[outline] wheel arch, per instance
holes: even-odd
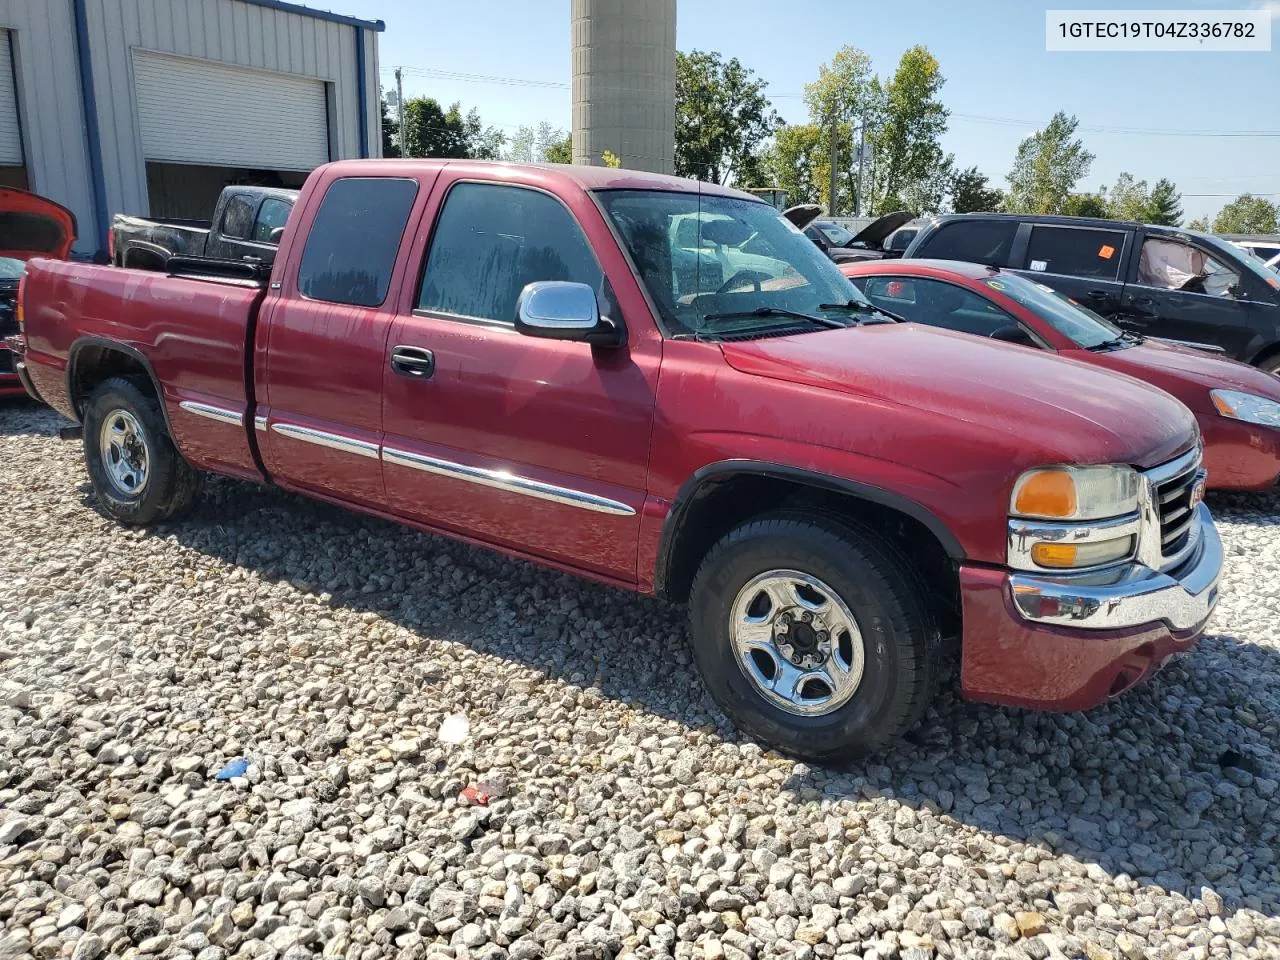
[[[1256,367],[1260,367],[1265,363],[1269,361],[1280,357],[1280,341],[1273,341],[1263,346],[1253,353],[1249,360],[1250,364]]]
[[[66,386],[68,401],[77,419],[82,419],[84,401],[95,386],[114,376],[122,376],[133,380],[143,379],[156,398],[169,436],[174,435],[160,382],[148,358],[136,347],[104,337],[84,336],[74,341],[69,350],[66,371]]]
[[[879,513],[888,518],[896,516],[928,532],[937,546],[937,553],[951,564],[958,564],[966,556],[962,546],[943,521],[925,506],[895,492],[870,484],[781,464],[749,460],[726,460],[703,466],[682,484],[664,522],[659,545],[654,581],[656,595],[679,603],[685,600],[702,556],[733,525],[761,510],[797,501],[835,512]]]

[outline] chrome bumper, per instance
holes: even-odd
[[[1189,631],[1206,621],[1217,601],[1217,588],[1223,561],[1222,543],[1206,505],[1196,506],[1200,536],[1193,553],[1177,569],[1164,573],[1138,563],[1100,573],[1072,576],[1051,576],[1018,572],[1010,575],[1009,582],[1012,599],[1019,614],[1028,621],[1090,630],[1111,630],[1164,622],[1173,632]]]

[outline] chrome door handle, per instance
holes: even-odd
[[[434,354],[429,350],[413,346],[397,345],[392,349],[391,364],[393,370],[403,375],[421,378],[430,378],[434,372]]]

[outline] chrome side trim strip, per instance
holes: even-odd
[[[633,516],[636,511],[629,505],[607,498],[514,475],[506,471],[483,469],[384,446],[381,457],[386,462],[466,481],[493,488],[616,516]]]
[[[227,424],[239,426],[243,424],[243,414],[232,410],[194,401],[184,400],[179,405],[182,410],[204,418]]]
[[[255,416],[254,421],[255,430],[263,432],[267,431],[268,418],[264,416]]]
[[[379,455],[379,448],[377,444],[333,434],[294,424],[275,422],[270,425],[272,430],[286,437],[369,458],[377,459]]]

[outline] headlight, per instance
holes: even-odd
[[[1260,396],[1231,390],[1212,390],[1209,395],[1215,407],[1221,415],[1244,422],[1260,425],[1280,428],[1280,403]]]
[[[1093,520],[1120,517],[1137,511],[1140,482],[1138,474],[1127,465],[1039,468],[1024,473],[1015,484],[1011,501],[1011,514],[1017,517],[1053,520]]]

